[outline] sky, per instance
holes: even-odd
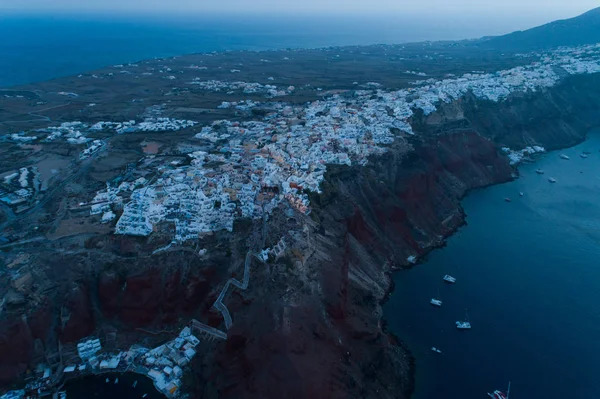
[[[529,16],[533,19],[545,19],[550,20],[575,16],[600,5],[597,0],[167,0],[0,0],[0,9],[36,11],[67,11],[142,12],[175,12],[248,13],[295,14],[353,14],[362,13],[366,14],[405,15],[453,15],[511,17],[524,18]]]

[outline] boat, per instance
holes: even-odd
[[[510,383],[509,381],[507,393],[505,394],[502,392],[498,390],[493,391],[495,392],[489,393],[488,392],[488,396],[493,399],[507,399],[509,398],[510,390]]]
[[[433,305],[437,307],[441,307],[442,305],[442,301],[438,299],[432,298],[430,302]]]
[[[568,160],[570,159],[567,155],[563,154],[561,154],[560,157],[561,159]]]
[[[442,305],[442,300],[440,299],[441,297],[439,289],[438,290],[438,294],[437,298],[433,298],[430,300],[430,304],[437,307],[441,307]]]
[[[62,399],[67,399],[67,396],[66,391],[60,391],[59,394],[59,398]]]
[[[462,330],[467,330],[472,328],[470,322],[466,321],[456,321],[456,325],[457,329]]]
[[[147,393],[143,395],[142,398],[146,398],[148,394]]]
[[[556,183],[556,179],[552,177],[551,176],[548,180],[550,181],[548,182],[555,183]]]
[[[541,169],[537,169],[536,172],[537,174],[541,174],[539,175],[546,173]]]
[[[119,380],[118,377],[117,377],[114,382],[114,384],[118,384]]]
[[[137,380],[133,383],[132,387],[135,388],[137,385],[138,381]]]
[[[522,193],[521,191],[519,194],[520,197],[523,197],[524,195],[523,191]]]
[[[105,382],[108,383],[109,382],[109,378],[106,378]]]
[[[584,158],[588,158],[588,155],[584,153],[580,154],[580,157],[586,159]]]
[[[512,202],[511,198],[507,197],[505,199],[506,202]]]
[[[449,275],[445,275],[443,278],[444,281],[449,283],[454,284],[456,282],[456,278],[453,277]]]
[[[468,315],[466,310],[465,312],[465,321],[456,321],[456,325],[457,329],[462,330],[466,330],[471,329],[471,324],[468,320]]]
[[[436,353],[441,354],[442,352],[441,350],[435,347],[432,347],[431,350]]]

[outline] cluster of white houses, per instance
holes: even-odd
[[[157,177],[150,182],[132,184],[108,189],[98,194],[112,197],[106,200],[93,199],[92,213],[102,213],[104,223],[115,219],[113,203],[124,202],[124,210],[116,225],[116,234],[148,235],[164,220],[175,224],[175,241],[184,241],[212,231],[233,229],[234,221],[239,218],[261,218],[272,211],[282,201],[287,201],[299,211],[306,214],[310,212],[309,192],[319,193],[328,165],[366,165],[370,156],[383,154],[389,145],[406,135],[414,134],[411,124],[416,112],[428,115],[435,112],[440,103],[453,101],[468,93],[485,100],[497,102],[506,99],[511,93],[537,91],[557,84],[563,75],[600,72],[600,45],[591,45],[538,54],[538,62],[492,73],[475,72],[442,80],[429,79],[417,82],[416,87],[391,91],[374,82],[358,86],[359,90],[329,96],[322,100],[301,104],[271,102],[268,107],[271,111],[261,119],[242,122],[221,120],[196,131],[195,137],[205,150],[188,153],[192,161],[186,165],[165,164],[158,169]],[[78,122],[66,123],[46,130],[46,140],[70,139],[75,143],[88,142],[87,132],[108,131],[119,133],[142,131],[171,131],[194,127],[196,122],[155,116],[142,121],[99,122],[91,126]],[[197,78],[192,83],[205,90],[231,93],[235,91],[274,97],[279,88],[258,83],[210,81]],[[542,151],[537,146],[521,150],[505,149],[514,164],[529,153]],[[98,140],[88,143],[80,158],[85,158],[102,148],[104,143]],[[221,107],[240,107],[245,110],[257,106],[254,101],[232,103],[224,102]],[[295,88],[289,87],[283,91],[289,95]],[[18,140],[26,140],[28,136],[18,134]]]

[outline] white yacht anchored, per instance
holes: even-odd
[[[439,288],[437,297],[433,298],[430,300],[430,304],[437,307],[441,307],[442,306],[442,302]]]
[[[433,306],[440,307],[442,306],[442,301],[438,299],[432,298],[430,302]]]
[[[465,321],[456,321],[456,325],[457,329],[462,330],[466,330],[471,329],[471,324],[468,318],[468,315],[466,310],[465,312]]]
[[[536,172],[537,174],[541,174],[539,175],[546,173],[541,169],[537,169]]]
[[[560,157],[561,159],[568,160],[570,159],[567,155],[563,154],[561,154]]]
[[[432,347],[431,350],[436,353],[441,354],[442,352],[441,350],[435,347]]]
[[[452,284],[456,282],[456,278],[453,277],[449,275],[445,275],[443,278],[444,281]]]
[[[556,179],[552,177],[551,176],[548,180],[550,181],[548,182],[555,183],[556,183]]]

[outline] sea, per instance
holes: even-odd
[[[463,202],[468,224],[449,239],[446,247],[433,251],[417,267],[394,274],[395,290],[383,308],[389,329],[406,343],[416,358],[416,389],[413,399],[441,398],[480,399],[496,389],[505,391],[511,381],[510,399],[568,398],[573,399],[595,398],[599,396],[600,343],[600,131],[592,131],[585,142],[572,148],[546,154],[533,163],[519,166],[520,177],[512,182],[475,191],[469,194]],[[471,321],[472,330],[457,331],[454,321]],[[429,299],[439,296],[443,303],[441,309],[430,306]],[[445,284],[442,279],[446,273],[458,279],[455,285]],[[583,152],[590,153],[587,159],[579,157]],[[560,154],[569,156],[570,160],[561,159]],[[535,173],[538,168],[544,171],[543,175]],[[432,346],[443,352],[433,353]],[[548,182],[553,176],[557,183]]]
[[[201,14],[117,14],[27,14],[2,11],[0,2],[0,88],[77,74],[110,65],[132,62],[153,58],[217,51],[248,50],[256,51],[289,48],[316,48],[347,45],[392,44],[430,40],[458,40],[505,33],[547,21],[544,17],[521,17],[481,19],[475,16],[455,16],[451,18],[434,14],[417,17],[406,15],[382,16],[319,15],[306,16],[283,15]]]
[[[384,308],[389,329],[407,343],[416,357],[416,387],[414,399],[486,398],[486,392],[504,388],[512,381],[511,398],[594,398],[600,391],[597,384],[600,352],[600,132],[591,132],[589,139],[579,146],[562,151],[572,159],[563,161],[556,152],[544,155],[533,164],[520,166],[520,178],[513,182],[472,192],[464,201],[468,224],[449,240],[445,248],[434,251],[413,269],[395,274],[396,288]],[[400,16],[381,19],[306,17],[181,16],[29,15],[0,13],[0,87],[7,87],[76,74],[109,65],[198,52],[241,50],[266,50],[468,38],[502,33],[532,25],[524,22],[422,20]],[[131,391],[131,380],[135,375],[122,375],[119,384],[107,384],[104,376],[81,379],[66,386],[69,399],[100,398],[122,399],[138,397],[140,390]],[[473,326],[472,331],[458,332],[453,323],[468,317]],[[428,305],[430,298],[440,295],[444,303],[440,309]],[[456,277],[457,283],[451,286],[441,283],[446,272]],[[583,150],[591,153],[586,160],[578,156]],[[152,391],[145,379],[143,387],[151,397]],[[432,353],[431,346],[441,348],[442,354]],[[537,167],[546,170],[544,175],[535,174]],[[547,182],[550,175],[558,181],[554,184]],[[504,197],[512,197],[512,203],[505,202]]]

